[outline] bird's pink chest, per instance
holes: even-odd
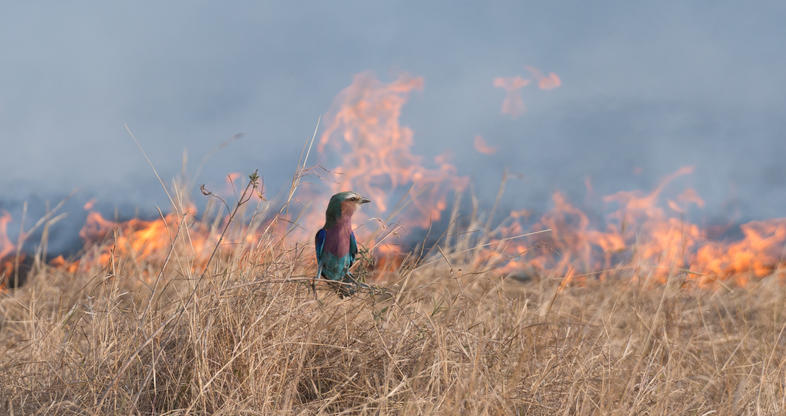
[[[340,258],[348,254],[350,249],[350,242],[351,226],[348,224],[336,224],[336,225],[326,230],[325,243],[325,248],[334,255]]]

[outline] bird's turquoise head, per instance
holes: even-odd
[[[348,221],[359,206],[371,202],[368,198],[362,196],[352,191],[345,191],[333,195],[331,198],[326,211],[326,227],[330,227],[338,221],[343,220]]]

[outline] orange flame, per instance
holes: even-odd
[[[0,215],[0,259],[4,258],[15,250],[15,247],[8,236],[7,231],[8,224],[11,220],[11,215],[7,212],[4,211],[2,215]]]
[[[107,220],[99,212],[90,212],[87,217],[86,222],[79,235],[89,245],[97,243],[97,252],[89,250],[79,261],[87,266],[94,264],[105,266],[109,264],[113,257],[118,258],[126,257],[139,261],[162,259],[166,254],[170,245],[175,241],[175,237],[178,233],[178,228],[183,224],[188,227],[187,242],[195,258],[199,259],[203,257],[208,246],[213,241],[207,225],[200,222],[187,223],[174,213],[168,214],[162,218],[151,220],[145,220],[134,218],[126,221],[118,222]],[[71,268],[76,267],[61,258],[56,260],[60,266]],[[186,210],[186,217],[192,217],[196,212],[195,208],[191,207]]]
[[[688,189],[678,193],[668,191],[677,179],[693,172],[693,167],[684,167],[667,176],[650,192],[622,191],[604,197],[599,201],[607,205],[607,213],[594,215],[584,212],[559,191],[552,195],[553,208],[536,219],[528,210],[514,210],[473,249],[475,265],[502,273],[534,272],[565,276],[558,289],[581,282],[588,276],[607,277],[626,273],[632,277],[663,281],[676,274],[686,274],[689,282],[702,286],[720,279],[730,279],[740,285],[784,269],[786,253],[786,218],[755,221],[740,225],[740,238],[721,239],[713,229],[700,227],[686,219],[692,211],[705,205],[696,190]],[[319,139],[318,150],[332,149],[337,155],[338,165],[323,192],[307,192],[305,197],[325,202],[313,204],[303,226],[304,234],[293,234],[286,217],[270,225],[266,230],[283,239],[310,239],[323,220],[325,204],[332,193],[352,189],[374,200],[373,209],[381,213],[399,212],[397,235],[404,235],[414,227],[425,227],[445,213],[449,194],[468,185],[468,178],[460,176],[447,155],[439,155],[429,163],[413,152],[414,131],[400,122],[403,107],[412,92],[423,89],[423,78],[404,75],[389,83],[381,82],[369,73],[356,75],[351,85],[339,93],[325,119],[327,126]],[[195,265],[205,260],[217,240],[214,226],[194,219],[196,209],[189,207],[184,217],[171,213],[152,220],[110,221],[92,210],[80,235],[86,242],[83,256],[72,263],[59,256],[49,264],[73,273],[82,267],[113,264],[114,259],[160,261],[173,243],[189,249]],[[496,78],[493,85],[507,91],[502,113],[518,116],[525,111],[519,90],[531,81],[518,77]],[[375,249],[380,258],[377,270],[393,270],[400,265],[404,250],[395,242],[385,240]],[[4,212],[0,217],[0,261],[16,250],[6,232],[11,216]],[[545,75],[535,68],[526,67],[541,89],[558,88],[562,83],[555,73]],[[252,244],[262,235],[241,227],[234,239]],[[409,189],[410,202],[404,209],[394,209],[394,194]],[[474,147],[479,153],[492,154],[497,150],[486,143],[482,136],[475,136]],[[551,230],[527,239],[519,239],[528,231]],[[12,271],[13,263],[0,263],[0,273]],[[240,174],[230,174],[227,181],[231,185],[240,179]],[[354,223],[367,225],[370,221],[361,214]],[[91,199],[84,207],[89,211],[94,207]],[[592,193],[591,184],[586,180],[587,192]],[[358,235],[368,237],[368,229]]]
[[[514,118],[516,118],[522,115],[527,111],[521,94],[520,89],[528,85],[530,81],[517,76],[513,77],[498,77],[493,80],[494,87],[501,88],[506,91],[506,95],[503,101],[500,113],[509,115]]]
[[[8,236],[7,231],[8,225],[12,218],[10,214],[4,211],[0,217],[0,293],[4,292],[9,278],[13,275],[17,262],[22,260],[23,256],[12,256],[17,247],[13,244]]]
[[[474,146],[475,150],[482,154],[491,155],[497,153],[497,148],[489,145],[481,135],[476,135],[474,141]]]
[[[246,175],[241,174],[243,173],[237,172],[234,172],[227,174],[226,181],[227,185],[231,186],[235,186],[235,185],[239,179]]]
[[[96,200],[95,198],[92,198],[84,204],[83,208],[85,211],[89,211],[93,210],[94,206],[95,206]]]
[[[540,270],[562,273],[571,268],[587,271],[602,278],[610,273],[616,273],[623,269],[636,269],[639,275],[647,275],[663,282],[670,274],[687,272],[688,278],[700,285],[707,285],[718,279],[733,278],[737,284],[743,285],[752,277],[763,277],[773,273],[778,267],[783,265],[786,254],[786,218],[750,222],[741,226],[743,238],[736,241],[723,241],[711,240],[706,231],[682,218],[691,204],[701,208],[705,203],[692,188],[684,191],[674,200],[668,200],[667,204],[678,217],[671,216],[659,206],[658,199],[670,182],[693,171],[693,167],[684,167],[663,179],[654,190],[647,194],[637,191],[618,192],[602,199],[619,207],[606,216],[605,226],[596,226],[589,216],[569,202],[565,196],[558,192],[553,195],[554,208],[542,216],[534,227],[552,229],[547,237],[542,237],[533,242],[529,250],[519,244],[508,245],[482,257],[480,261],[497,261],[510,259],[498,269],[502,272],[510,273],[530,267]],[[499,228],[497,242],[524,229],[517,220],[518,214],[511,213],[513,223]]]
[[[447,203],[448,188],[460,189],[467,185],[467,178],[458,176],[456,169],[444,154],[434,158],[435,169],[425,167],[421,156],[413,154],[411,149],[414,143],[412,130],[399,124],[402,108],[411,92],[423,88],[423,78],[403,75],[389,84],[381,83],[369,73],[361,73],[355,77],[352,84],[340,92],[333,104],[333,110],[326,115],[327,126],[320,138],[318,150],[323,151],[329,142],[341,157],[341,168],[336,170],[336,180],[331,187],[331,193],[353,189],[370,198],[374,203],[375,209],[384,214],[390,206],[393,192],[404,187],[410,187],[410,197],[416,212],[407,212],[402,216],[407,225],[426,227],[430,221],[438,220]]]
[[[533,76],[538,83],[539,88],[543,90],[548,90],[560,87],[561,85],[561,81],[559,77],[555,73],[551,72],[547,75],[545,75],[538,69],[534,67],[530,66],[524,66]]]
[[[524,114],[527,110],[521,94],[521,89],[530,84],[531,80],[516,76],[514,77],[500,77],[494,78],[493,83],[494,87],[501,88],[507,92],[502,104],[501,113],[509,115],[514,119]],[[561,86],[561,81],[557,74],[551,72],[545,75],[537,68],[530,66],[524,66],[534,78],[541,90],[549,90],[557,88]]]

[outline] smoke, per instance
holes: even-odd
[[[623,189],[651,189],[660,178],[688,164],[695,167],[694,175],[680,180],[696,188],[713,216],[738,212],[741,219],[783,216],[786,200],[784,116],[785,101],[784,6],[775,2],[755,8],[735,3],[693,4],[619,4],[615,2],[561,4],[508,2],[457,6],[454,2],[404,2],[295,5],[172,1],[122,5],[87,2],[11,3],[0,6],[0,151],[2,206],[18,218],[21,199],[39,208],[78,189],[74,207],[95,196],[107,210],[141,207],[167,206],[154,175],[121,126],[128,122],[165,180],[182,170],[183,153],[187,148],[189,172],[195,172],[199,159],[232,135],[242,131],[246,136],[214,155],[196,182],[221,183],[226,173],[259,169],[273,195],[284,186],[317,119],[356,73],[370,69],[386,81],[405,71],[425,79],[424,88],[403,107],[402,123],[414,131],[414,151],[429,158],[448,150],[460,174],[472,177],[475,192],[492,199],[504,167],[524,178],[509,185],[509,205],[544,210],[557,188],[579,202],[585,195],[587,180],[600,195]],[[518,91],[527,110],[515,119],[499,114],[506,92],[491,85],[496,77],[533,76],[530,66],[542,70],[538,83],[560,80],[561,87],[545,90],[531,86]],[[478,154],[474,141],[479,135],[496,153]]]

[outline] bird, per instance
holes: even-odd
[[[364,197],[353,191],[335,193],[330,199],[325,214],[325,225],[315,234],[315,245],[318,270],[316,275],[312,282],[312,290],[316,298],[315,279],[319,277],[335,282],[352,282],[356,283],[349,273],[349,269],[354,262],[358,251],[357,241],[352,229],[351,218],[360,205],[371,202],[368,198]],[[343,297],[351,294],[355,291],[349,289],[344,285],[338,285],[339,295]]]

